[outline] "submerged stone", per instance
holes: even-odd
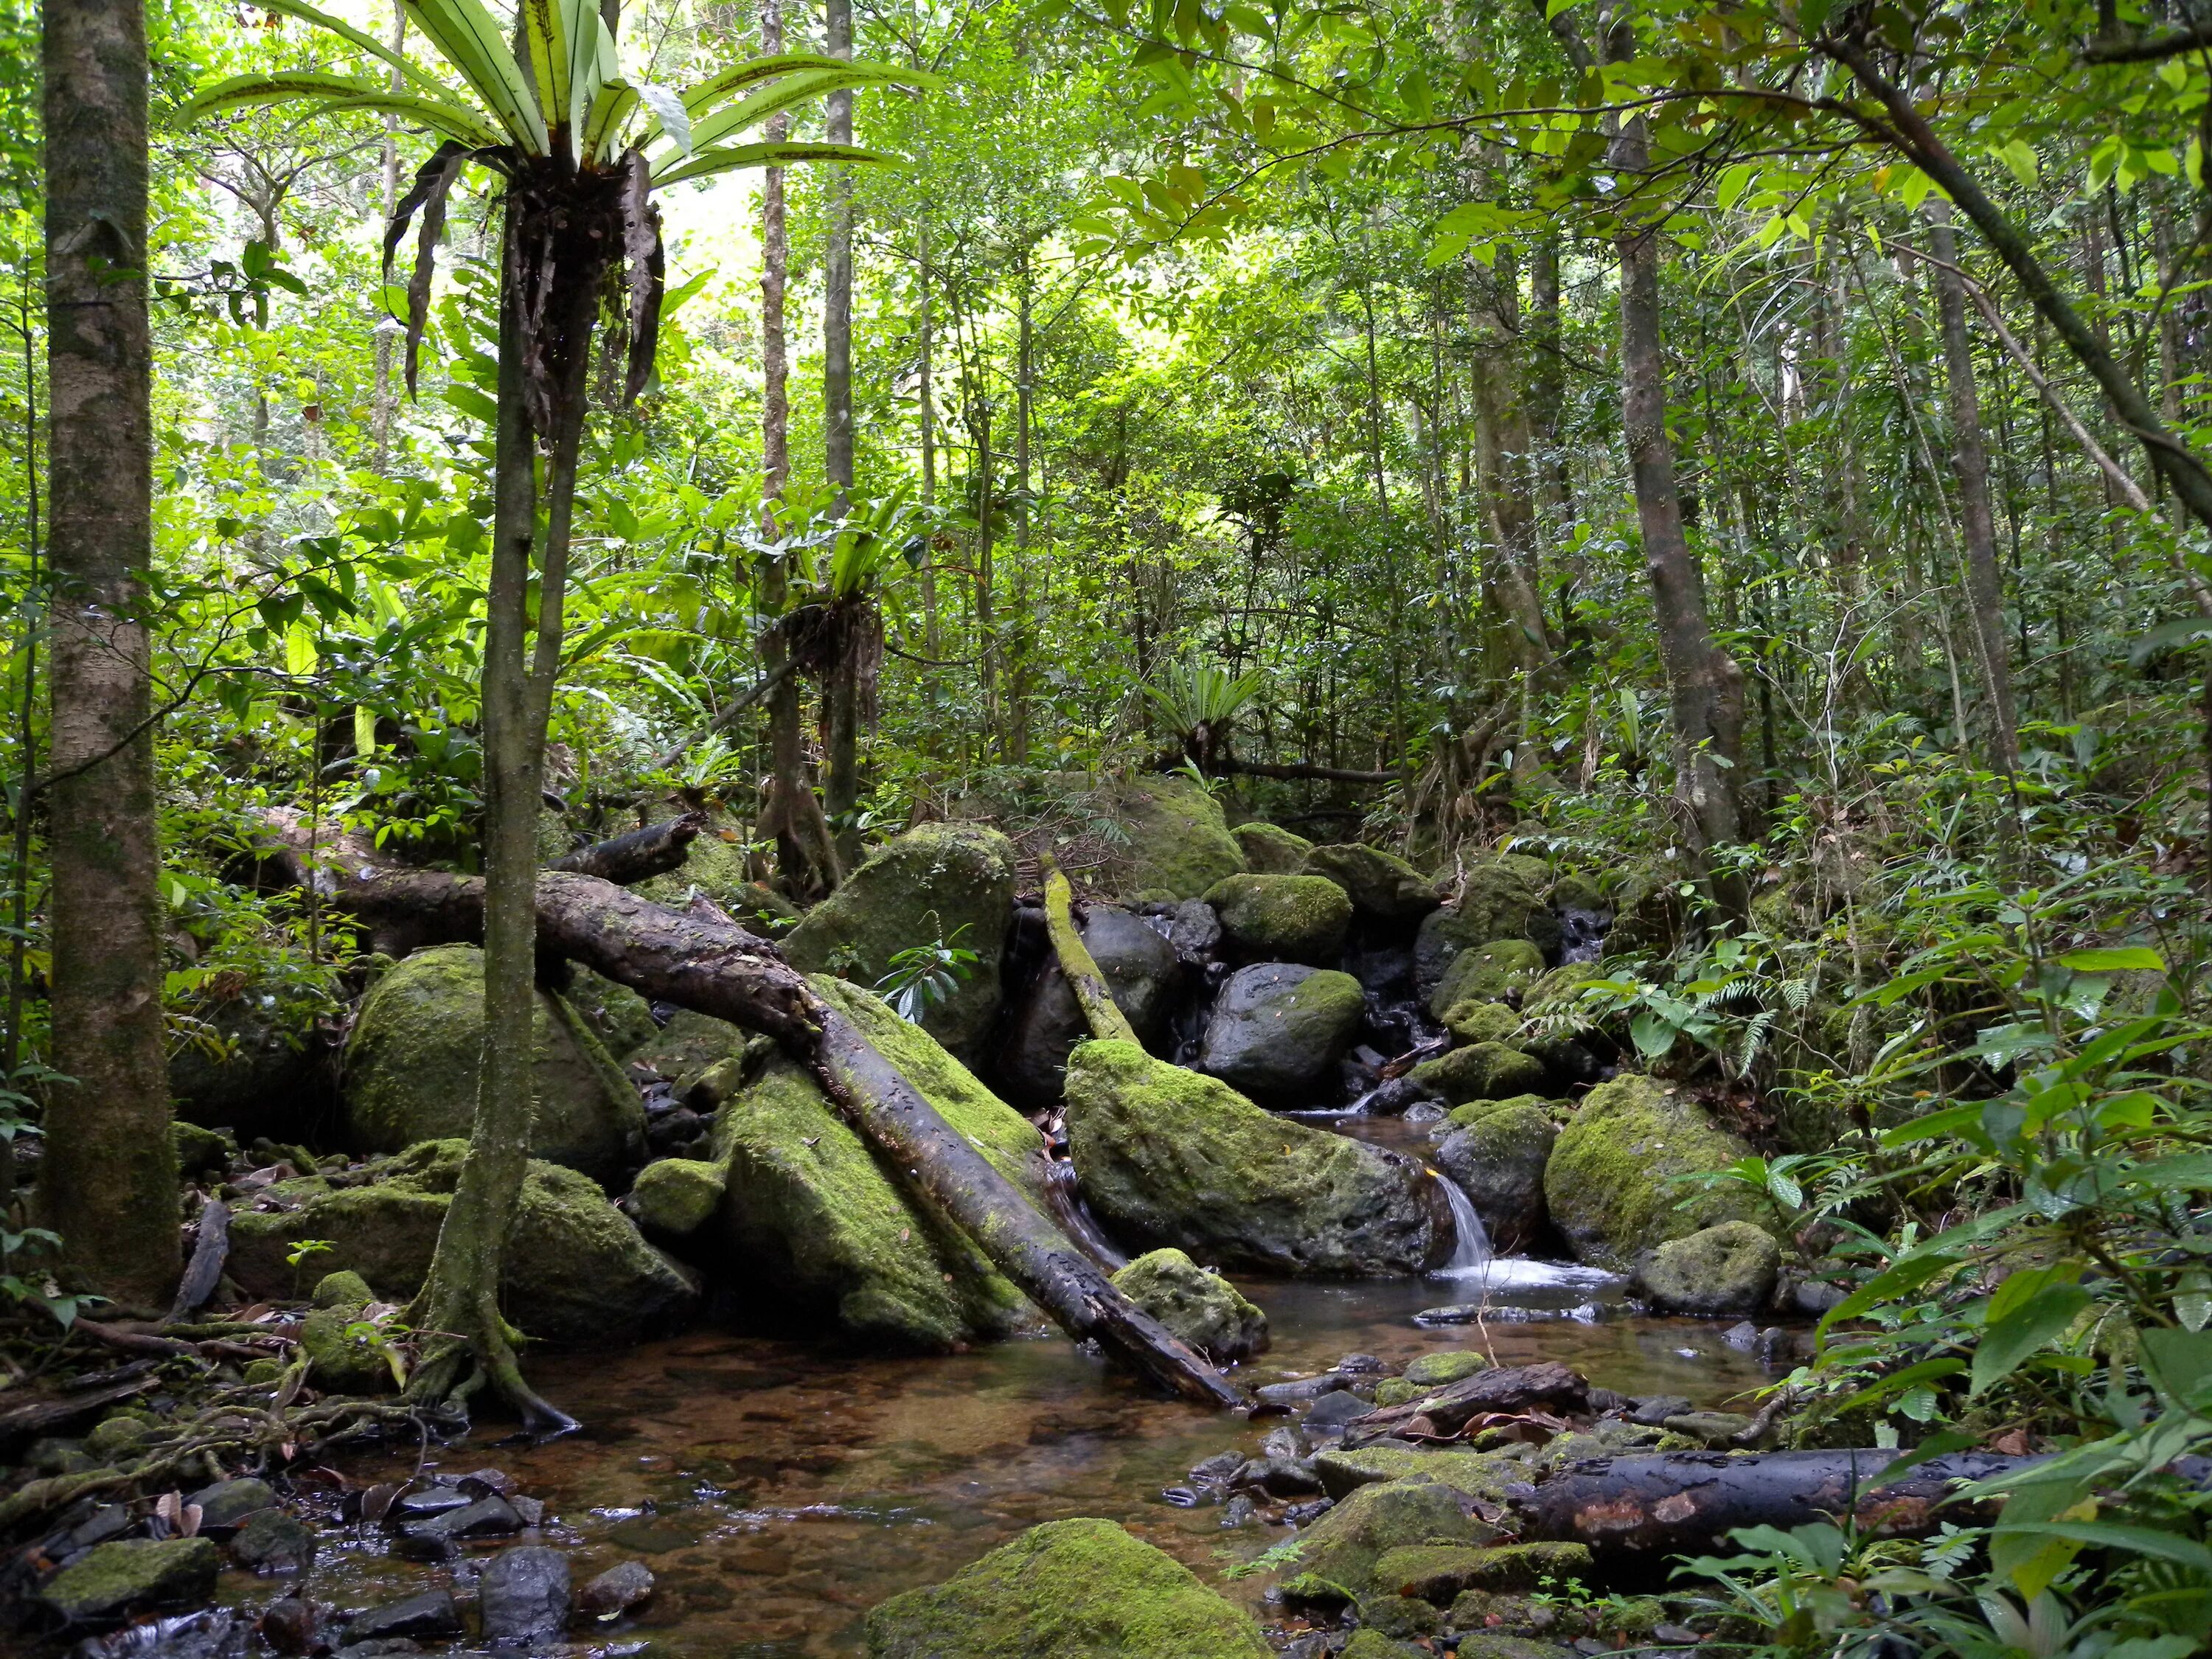
[[[1187,1568],[1107,1520],[1071,1519],[1033,1528],[942,1583],[893,1596],[868,1613],[865,1635],[869,1659],[1267,1659],[1270,1651],[1251,1617],[1204,1586]]]
[[[1224,1278],[1203,1269],[1182,1250],[1164,1248],[1138,1257],[1111,1276],[1115,1285],[1173,1334],[1219,1364],[1235,1363],[1265,1351],[1269,1340],[1266,1315]]]
[[[1013,845],[997,831],[977,823],[923,824],[890,842],[814,908],[781,942],[791,965],[806,973],[835,972],[871,989],[891,970],[896,953],[940,941],[974,951],[978,958],[951,996],[927,1006],[921,1023],[940,1042],[955,1050],[970,1051],[986,1036],[1000,1007],[1001,960],[1015,893]]]
[[[1127,1042],[1091,1042],[1077,1048],[1069,1066],[1066,1116],[1072,1156],[1084,1193],[1103,1221],[1118,1235],[1148,1247],[1174,1245],[1219,1265],[1290,1273],[1358,1276],[1419,1272],[1440,1246],[1448,1224],[1432,1207],[1431,1178],[1414,1158],[1273,1116],[1218,1080],[1155,1059]]]
[[[349,1135],[361,1151],[390,1154],[423,1141],[468,1135],[474,1117],[483,1036],[483,954],[473,945],[454,945],[415,952],[385,973],[364,998],[345,1047],[343,1093]],[[637,1093],[568,1002],[553,993],[536,992],[532,1016],[532,1073],[536,1103],[530,1134],[532,1155],[596,1176],[610,1176],[642,1152],[644,1115]]]
[[[1626,1073],[1590,1091],[1559,1136],[1546,1169],[1546,1196],[1552,1220],[1581,1261],[1618,1272],[1629,1272],[1640,1253],[1725,1220],[1754,1220],[1755,1200],[1749,1190],[1733,1182],[1701,1191],[1672,1178],[1720,1171],[1750,1152],[1746,1143],[1719,1128],[1698,1103],[1641,1074]]]
[[[1240,874],[1228,877],[1208,890],[1203,897],[1217,912],[1231,948],[1237,958],[1267,963],[1298,963],[1318,967],[1334,961],[1341,952],[1354,911],[1349,896],[1337,883],[1316,875]]]

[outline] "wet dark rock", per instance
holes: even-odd
[[[1594,1387],[1589,1390],[1589,1407],[1593,1412],[1601,1414],[1622,1414],[1631,1408],[1632,1402],[1630,1398],[1610,1389]]]
[[[515,1478],[505,1471],[488,1466],[453,1477],[451,1484],[472,1498],[491,1496],[513,1497],[520,1485]]]
[[[1722,1340],[1725,1345],[1738,1351],[1749,1352],[1754,1348],[1759,1340],[1759,1329],[1750,1320],[1744,1320],[1731,1327],[1723,1334]]]
[[[1317,1400],[1323,1395],[1343,1388],[1352,1379],[1340,1370],[1312,1377],[1264,1385],[1255,1391],[1260,1400],[1270,1404],[1288,1405]]]
[[[1223,939],[1223,929],[1217,912],[1201,899],[1191,898],[1164,909],[1165,936],[1181,959],[1188,964],[1204,964],[1218,955]]]
[[[1201,1486],[1225,1485],[1243,1466],[1245,1460],[1240,1453],[1232,1450],[1218,1454],[1193,1467],[1188,1473],[1193,1484]]]
[[[1682,1414],[1692,1409],[1692,1402],[1686,1397],[1666,1395],[1634,1397],[1626,1415],[1629,1422],[1647,1426],[1662,1426],[1668,1418]]]
[[[561,1551],[543,1546],[522,1546],[501,1551],[485,1565],[478,1579],[481,1634],[487,1642],[542,1641],[555,1637],[565,1628],[570,1605],[571,1576],[567,1557]]]
[[[444,1589],[434,1589],[358,1613],[348,1624],[345,1633],[350,1644],[391,1638],[436,1638],[459,1636],[463,1632],[462,1621],[451,1593]]]
[[[1364,1103],[1365,1111],[1371,1115],[1398,1115],[1418,1103],[1439,1102],[1442,1098],[1435,1091],[1407,1075],[1383,1080],[1368,1095]]]
[[[312,1652],[319,1644],[319,1612],[315,1604],[303,1596],[293,1594],[271,1603],[263,1611],[257,1627],[263,1639],[278,1653],[295,1656]]]
[[[213,1659],[218,1654],[236,1652],[238,1645],[233,1635],[239,1616],[230,1608],[210,1608],[197,1613],[147,1621],[101,1638],[88,1638],[73,1650],[71,1659]]]
[[[1543,1103],[1528,1096],[1517,1100],[1462,1107],[1451,1115],[1453,1127],[1437,1144],[1435,1163],[1468,1196],[1498,1251],[1506,1253],[1527,1248],[1543,1231],[1546,1220],[1545,1171],[1559,1132]]]
[[[1233,1529],[1249,1524],[1255,1516],[1257,1506],[1249,1495],[1238,1494],[1225,1505],[1219,1524],[1224,1529]]]
[[[472,1501],[464,1507],[404,1523],[398,1528],[402,1540],[419,1551],[434,1554],[463,1539],[507,1534],[520,1530],[525,1523],[514,1507],[503,1498],[492,1497]]]
[[[347,1645],[336,1650],[331,1659],[398,1659],[401,1656],[422,1653],[425,1650],[416,1640],[403,1637],[390,1637]]]
[[[420,1519],[466,1507],[483,1493],[472,1495],[459,1490],[457,1486],[435,1486],[403,1494],[393,1501],[389,1513],[402,1520]]]
[[[1197,1507],[1200,1500],[1200,1494],[1194,1489],[1185,1486],[1170,1486],[1162,1490],[1160,1496],[1164,1501],[1175,1507],[1187,1509]]]
[[[1753,1419],[1742,1414],[1715,1411],[1692,1411],[1670,1416],[1663,1420],[1663,1426],[1669,1431],[1700,1441],[1709,1447],[1718,1449],[1734,1444],[1736,1437],[1750,1430]]]
[[[251,1514],[276,1506],[277,1500],[274,1490],[262,1480],[247,1477],[219,1481],[189,1495],[185,1503],[200,1509],[199,1531],[217,1534],[235,1528]]]
[[[1256,1488],[1277,1498],[1302,1498],[1318,1494],[1322,1489],[1319,1478],[1310,1462],[1301,1458],[1274,1456],[1249,1461],[1238,1473],[1233,1484],[1241,1488]]]
[[[1761,1364],[1771,1367],[1780,1367],[1790,1364],[1795,1357],[1797,1343],[1794,1334],[1780,1327],[1770,1327],[1759,1332],[1753,1351]]]
[[[313,1532],[301,1521],[281,1509],[270,1508],[252,1513],[239,1528],[230,1544],[232,1558],[242,1567],[257,1571],[273,1571],[304,1568],[313,1559],[317,1547]]]
[[[1369,1373],[1380,1375],[1386,1372],[1390,1369],[1380,1357],[1363,1352],[1352,1352],[1341,1357],[1334,1367],[1335,1371],[1353,1374]]]
[[[1791,1303],[1798,1312],[1815,1316],[1823,1315],[1845,1298],[1847,1293],[1842,1287],[1815,1280],[1798,1283],[1790,1291]]]
[[[1403,1114],[1405,1121],[1415,1126],[1442,1121],[1449,1115],[1443,1103],[1431,1100],[1420,1100],[1407,1107]]]
[[[675,1106],[650,1120],[645,1132],[647,1147],[655,1158],[681,1156],[699,1143],[708,1132],[709,1121],[688,1106]]]
[[[66,1622],[76,1625],[103,1625],[139,1610],[198,1604],[210,1598],[223,1559],[211,1539],[191,1537],[161,1540],[125,1540],[100,1544],[58,1573],[40,1591],[41,1601]]]
[[[509,1500],[526,1527],[535,1527],[541,1524],[546,1514],[546,1505],[541,1498],[517,1495]]]
[[[1157,1045],[1165,1030],[1173,999],[1184,977],[1176,946],[1143,919],[1117,906],[1093,905],[1081,922],[1080,932],[1116,1003],[1146,1044]],[[999,1056],[999,1079],[1009,1098],[1025,1108],[1044,1107],[1060,1100],[1067,1057],[1076,1042],[1090,1036],[1085,1018],[1058,965],[1048,963],[1017,1003]]]
[[[1199,1067],[1265,1104],[1308,1106],[1321,1103],[1334,1079],[1334,1068],[1360,1023],[1365,1003],[1358,982],[1348,975],[1285,963],[1263,963],[1238,970],[1224,984],[1207,1023]]]
[[[1371,1402],[1347,1390],[1339,1389],[1317,1398],[1303,1421],[1308,1429],[1339,1429],[1371,1410]]]
[[[135,1523],[127,1504],[112,1504],[97,1507],[89,1516],[46,1543],[45,1553],[51,1558],[58,1559],[77,1553],[130,1532]]]
[[[608,1619],[647,1600],[653,1593],[655,1583],[652,1571],[641,1561],[625,1561],[603,1571],[585,1584],[576,1598],[579,1610],[588,1616]]]
[[[1326,1496],[1310,1501],[1290,1505],[1285,1508],[1283,1517],[1285,1522],[1293,1527],[1304,1527],[1312,1524],[1334,1506],[1334,1500]]]

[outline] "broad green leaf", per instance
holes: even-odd
[[[295,623],[286,632],[284,642],[285,672],[296,678],[313,674],[319,661],[319,654],[314,632],[303,623]]]
[[[647,139],[656,136],[665,137],[679,155],[689,158],[695,151],[695,136],[690,117],[678,94],[672,89],[645,81],[635,84],[636,94],[654,116],[647,131]]]
[[[1990,1298],[1984,1321],[1985,1325],[1997,1325],[2047,1290],[2077,1284],[2083,1270],[2083,1263],[2069,1262],[2015,1273],[2007,1278]]]
[[[2011,1524],[2000,1522],[2000,1534],[2063,1539],[2080,1545],[2107,1548],[2178,1563],[2212,1577],[2212,1551],[2203,1544],[2182,1535],[2150,1528],[2092,1521],[2055,1520]]]
[[[702,150],[769,118],[831,92],[871,85],[914,82],[922,77],[893,65],[862,61],[847,64],[835,60],[836,68],[796,72],[738,101],[692,119],[692,144]]]
[[[2057,958],[2059,964],[2077,973],[2096,973],[2132,971],[2165,972],[2167,964],[2158,951],[2144,947],[2088,948],[2068,952]]]
[[[787,143],[740,145],[707,150],[665,176],[656,176],[654,183],[664,185],[752,167],[782,166],[813,161],[888,165],[896,164],[899,158],[857,146],[822,143]]]
[[[261,9],[300,19],[339,38],[398,71],[422,92],[441,101],[450,100],[453,88],[371,35],[337,17],[298,0],[253,0]]]
[[[575,36],[570,27],[578,0],[519,0],[518,13],[530,82],[540,115],[549,128],[568,120]],[[578,31],[592,40],[596,36],[587,31]]]
[[[367,705],[356,704],[354,713],[354,742],[357,756],[364,760],[373,757],[377,749],[376,738],[377,718],[374,710]]]
[[[549,136],[532,89],[507,42],[506,33],[478,0],[402,0],[407,13],[514,141],[526,154],[546,155]]]
[[[2144,1329],[2138,1334],[2145,1369],[2154,1383],[2168,1398],[2196,1409],[2212,1402],[2212,1331],[2178,1329]]]
[[[1717,185],[1715,198],[1717,206],[1724,210],[1733,208],[1744,193],[1753,176],[1754,170],[1751,164],[1740,162],[1731,165],[1723,172]]]
[[[412,121],[460,143],[484,149],[496,148],[505,143],[504,137],[477,114],[457,105],[435,103],[432,100],[386,93],[376,93],[363,96],[329,100],[315,106],[316,113],[351,112],[393,115],[405,121]]]
[[[2026,1304],[1985,1328],[1975,1350],[1969,1392],[1978,1395],[2004,1377],[2069,1328],[2091,1299],[2089,1292],[2077,1285],[2057,1285],[2040,1290]]]
[[[636,89],[621,79],[610,79],[599,89],[586,120],[580,149],[584,155],[599,160],[611,159],[619,148],[621,126],[640,101]]]

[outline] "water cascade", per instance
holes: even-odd
[[[1455,1226],[1455,1243],[1453,1255],[1444,1266],[1436,1271],[1439,1275],[1457,1277],[1479,1274],[1490,1262],[1493,1255],[1486,1230],[1475,1207],[1457,1183],[1437,1171],[1430,1170],[1448,1200]]]

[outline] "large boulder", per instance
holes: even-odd
[[[286,1141],[300,1139],[310,1123],[326,1118],[335,1097],[335,1069],[329,1043],[314,1025],[314,1007],[285,1000],[274,988],[263,991],[249,984],[240,995],[199,1007],[193,1037],[173,1051],[168,1060],[168,1080],[179,1120],[202,1127],[233,1128],[247,1140],[259,1134]]]
[[[1334,961],[1341,952],[1353,914],[1351,899],[1339,884],[1322,877],[1297,875],[1240,874],[1224,878],[1206,891],[1204,900],[1215,908],[1234,957],[1249,962],[1290,962],[1321,966]]]
[[[1453,1049],[1439,1058],[1416,1065],[1408,1074],[1414,1083],[1433,1091],[1455,1106],[1478,1100],[1504,1100],[1533,1091],[1543,1085],[1547,1071],[1541,1062],[1516,1048],[1498,1042],[1484,1042]]]
[[[1528,1480],[1527,1468],[1499,1457],[1481,1462],[1457,1459],[1454,1485],[1427,1473],[1425,1462],[1407,1461],[1419,1472],[1402,1479],[1358,1485],[1285,1550],[1285,1593],[1296,1602],[1342,1602],[1396,1595],[1401,1586],[1378,1578],[1376,1566],[1389,1552],[1422,1547],[1480,1547],[1500,1536],[1499,1528],[1469,1512],[1479,1504],[1502,1504],[1510,1482]]]
[[[1278,826],[1261,821],[1252,821],[1235,827],[1231,832],[1244,856],[1248,867],[1256,873],[1297,874],[1314,845],[1310,840]]]
[[[472,945],[452,945],[415,952],[386,971],[364,998],[344,1050],[343,1099],[350,1139],[362,1152],[392,1153],[424,1141],[468,1135],[473,1120],[484,1032],[483,952]],[[638,1093],[565,998],[540,990],[532,1014],[536,1104],[530,1139],[533,1156],[609,1179],[642,1155],[645,1120]]]
[[[591,1180],[571,1170],[532,1158],[528,1166],[506,1253],[501,1307],[516,1325],[532,1337],[576,1346],[626,1343],[679,1322],[696,1306],[697,1291],[690,1277],[653,1247]],[[419,1288],[428,1271],[467,1146],[459,1139],[420,1144],[383,1163],[370,1182],[337,1189],[316,1178],[278,1183],[262,1194],[271,1208],[242,1211],[233,1217],[228,1270],[251,1297],[295,1296],[299,1273],[286,1259],[304,1240],[322,1240],[330,1247],[310,1256],[306,1270],[314,1279],[343,1269],[356,1273],[386,1301],[405,1301]]]
[[[1452,1114],[1437,1143],[1435,1161],[1438,1168],[1466,1193],[1480,1215],[1494,1248],[1502,1253],[1525,1249],[1541,1235],[1546,1219],[1544,1176],[1559,1132],[1545,1103],[1531,1095],[1513,1099],[1461,1107]]]
[[[1471,1000],[1501,1000],[1516,993],[1524,993],[1546,974],[1543,951],[1530,939],[1516,939],[1490,941],[1464,949],[1452,957],[1427,1000],[1431,1014],[1444,1020],[1457,1006]]]
[[[1187,1568],[1109,1520],[1079,1518],[1050,1522],[1028,1530],[940,1584],[905,1592],[877,1606],[866,1617],[866,1638],[868,1659],[1267,1659],[1270,1650],[1250,1616],[1208,1589]]]
[[[912,1199],[906,1186],[829,1101],[809,1072],[779,1056],[717,1114],[713,1139],[725,1187],[716,1216],[690,1236],[691,1254],[711,1272],[799,1310],[813,1310],[847,1333],[870,1341],[931,1351],[1012,1333],[1034,1320],[1024,1297],[992,1268],[972,1243]],[[868,992],[820,975],[815,988],[845,1012],[908,1080],[1010,1181],[1035,1198],[1042,1137],[1030,1124],[990,1092],[920,1027],[902,1020]]]
[[[1357,980],[1345,973],[1285,963],[1260,963],[1239,970],[1224,981],[1210,1014],[1199,1063],[1200,1069],[1272,1106],[1307,1107],[1328,1104],[1337,1086],[1337,1065],[1358,1029],[1364,1007],[1364,994]]]
[[[1642,1252],[1727,1220],[1756,1220],[1754,1200],[1749,1189],[1734,1182],[1701,1191],[1674,1178],[1719,1171],[1750,1153],[1747,1144],[1720,1128],[1697,1102],[1641,1074],[1625,1073],[1590,1091],[1558,1138],[1547,1168],[1546,1196],[1553,1222],[1582,1261],[1617,1272],[1629,1272]]]
[[[896,953],[942,940],[976,952],[977,960],[953,994],[928,1006],[921,1022],[933,1036],[955,1051],[972,1052],[988,1034],[1000,1008],[1001,963],[1015,887],[1015,851],[1003,834],[973,823],[921,824],[888,843],[817,906],[781,942],[787,961],[805,973],[834,972],[870,988],[890,972]]]
[[[1220,879],[1246,870],[1245,854],[1229,830],[1220,805],[1201,785],[1186,776],[1152,774],[1104,781],[1091,793],[1091,810],[1118,823],[1128,836],[1122,854],[1128,866],[1120,885],[1129,896],[1174,902],[1200,896]]]
[[[1449,1240],[1448,1212],[1418,1159],[1273,1116],[1218,1079],[1157,1060],[1133,1043],[1117,1040],[1079,1045],[1068,1065],[1066,1117],[1071,1154],[1083,1192],[1096,1213],[1116,1235],[1144,1247],[1177,1246],[1211,1265],[1302,1275],[1373,1276],[1419,1272]]]
[[[1113,1283],[1128,1298],[1179,1339],[1220,1364],[1232,1364],[1265,1351],[1270,1338],[1265,1314],[1225,1279],[1199,1266],[1182,1250],[1165,1248],[1141,1255],[1113,1274]]]
[[[197,1605],[211,1598],[224,1561],[221,1550],[210,1539],[195,1536],[162,1540],[133,1539],[100,1543],[65,1567],[40,1590],[40,1599],[67,1624],[79,1626],[112,1624],[137,1611]]]
[[[1312,848],[1303,862],[1303,873],[1328,878],[1345,889],[1363,920],[1403,922],[1437,908],[1439,898],[1431,880],[1400,856],[1364,844],[1348,843]]]
[[[1453,958],[1463,950],[1501,939],[1531,939],[1547,957],[1557,950],[1560,936],[1559,921],[1544,899],[1549,872],[1540,860],[1508,854],[1473,861],[1464,866],[1457,901],[1425,917],[1417,933],[1414,963],[1417,991],[1425,999],[1434,991]]]
[[[1157,1042],[1164,1031],[1184,974],[1174,943],[1143,919],[1117,906],[1090,905],[1079,929],[1117,1006],[1146,1043]],[[1048,961],[1017,1003],[998,1056],[998,1079],[1015,1102],[1036,1109],[1051,1105],[1060,1097],[1067,1054],[1090,1031],[1071,988],[1055,962]]]
[[[1780,1250],[1776,1240],[1760,1226],[1741,1220],[1724,1222],[1661,1244],[1638,1260],[1636,1277],[1642,1290],[1668,1311],[1707,1316],[1742,1316],[1763,1310],[1771,1298],[1780,1268]]]

